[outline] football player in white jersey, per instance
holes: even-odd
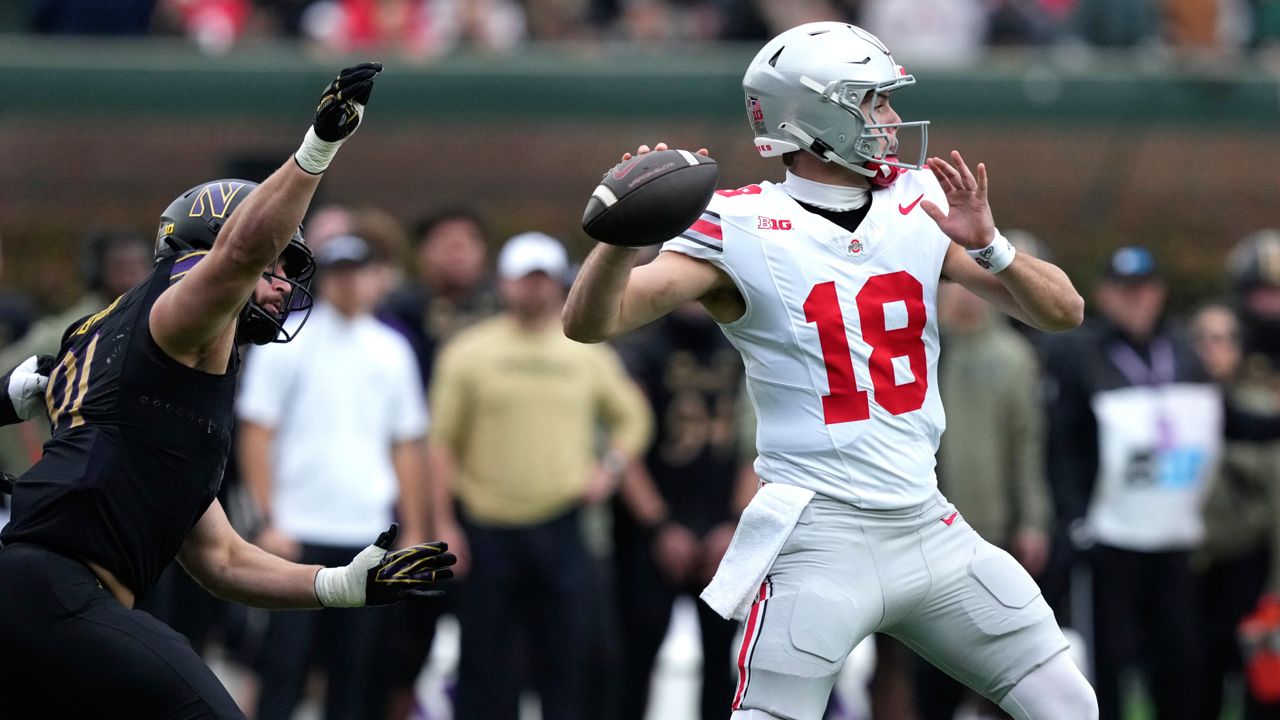
[[[855,26],[827,21],[792,28],[767,43],[748,67],[743,85],[759,154],[783,158],[786,179],[718,192],[700,219],[647,264],[635,268],[631,249],[601,244],[589,256],[571,291],[563,316],[566,335],[582,342],[601,342],[647,323],[696,298],[744,357],[748,391],[757,412],[760,490],[744,514],[732,546],[703,599],[723,614],[745,621],[744,641],[736,656],[740,678],[733,702],[734,720],[819,720],[835,678],[853,645],[874,632],[889,633],[1020,720],[1092,720],[1098,713],[1093,690],[1065,652],[1068,644],[1034,582],[1012,557],[981,539],[938,491],[933,470],[937,441],[946,425],[937,388],[936,293],[941,280],[958,282],[1017,319],[1052,332],[1078,326],[1084,302],[1060,268],[1016,251],[995,227],[987,196],[989,178],[982,163],[972,172],[958,153],[926,159],[927,122],[903,122],[891,106],[891,94],[914,83],[875,37]],[[898,149],[915,142],[918,157],[899,157]]]

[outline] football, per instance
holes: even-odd
[[[695,222],[706,207],[718,185],[718,166],[712,158],[685,150],[669,149],[639,155],[617,165],[607,172],[590,197],[583,216],[582,227],[590,237],[608,244],[635,247],[657,244],[677,236]]]

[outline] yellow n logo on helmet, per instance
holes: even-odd
[[[238,194],[246,185],[238,182],[221,182],[208,184],[201,190],[195,199],[189,212],[190,217],[224,218],[229,210],[230,205]]]

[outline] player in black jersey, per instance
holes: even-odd
[[[12,520],[0,537],[0,655],[0,713],[7,717],[118,716],[144,718],[242,718],[235,703],[183,637],[133,606],[175,556],[192,576],[217,596],[265,608],[357,607],[439,595],[433,584],[450,576],[453,559],[441,542],[394,550],[395,525],[345,567],[322,568],[291,563],[257,548],[236,535],[215,497],[229,453],[239,344],[289,341],[309,312],[312,259],[297,230],[322,175],[341,143],[357,129],[381,64],[364,64],[343,70],[325,91],[300,150],[260,186],[236,179],[199,184],[176,199],[161,217],[155,265],[149,277],[102,311],[69,328],[42,393],[53,432],[42,459],[15,483]],[[12,409],[0,401],[0,422],[29,416],[41,382],[38,362],[28,361],[2,380]]]

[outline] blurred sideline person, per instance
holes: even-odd
[[[108,712],[136,717],[243,718],[231,697],[183,637],[134,606],[174,557],[212,593],[244,603],[275,608],[357,607],[432,596],[453,558],[439,545],[423,545],[391,553],[394,525],[347,566],[335,568],[296,564],[267,553],[238,537],[215,498],[229,451],[240,343],[264,344],[291,337],[282,328],[310,310],[309,283],[314,261],[296,231],[323,174],[342,142],[357,128],[380,64],[365,64],[343,70],[326,88],[299,150],[259,186],[232,179],[201,184],[175,199],[161,216],[153,272],[102,311],[68,328],[43,396],[6,393],[0,416],[4,423],[35,416],[43,399],[53,433],[42,458],[15,483],[12,520],[0,536],[0,648],[17,661],[0,673],[0,694],[15,717],[70,717]]]
[[[1274,443],[1228,442],[1224,449],[1223,462],[1204,503],[1205,541],[1192,558],[1199,575],[1202,642],[1202,717],[1217,718],[1223,709],[1229,681],[1243,679],[1243,663],[1236,630],[1242,618],[1253,610],[1264,589],[1270,558],[1270,528],[1274,516],[1269,497],[1280,478],[1277,474],[1277,449]],[[1241,382],[1240,372],[1242,356],[1239,326],[1233,311],[1223,305],[1209,305],[1197,311],[1190,321],[1190,339],[1209,376],[1238,402],[1260,411],[1280,409],[1270,389]],[[1262,717],[1257,701],[1248,697],[1245,717],[1251,720]]]
[[[82,258],[78,268],[86,291],[67,308],[36,320],[22,338],[4,347],[0,354],[0,367],[7,368],[15,366],[31,355],[56,355],[67,326],[102,310],[116,298],[143,280],[151,270],[155,240],[141,233],[121,230],[99,230],[87,233],[81,241]],[[47,428],[36,424],[24,424],[16,427],[0,428],[0,467],[9,472],[19,473],[30,467],[40,455],[40,447],[49,437]]]
[[[1225,689],[1236,686],[1229,680],[1241,677],[1247,657],[1242,657],[1237,628],[1265,595],[1280,592],[1280,572],[1276,570],[1280,529],[1280,445],[1257,432],[1246,442],[1232,437],[1228,436],[1222,469],[1205,504],[1206,541],[1197,555],[1206,638],[1204,668],[1204,715],[1211,716],[1230,703]],[[1232,309],[1209,305],[1196,314],[1191,325],[1191,338],[1210,376],[1224,385],[1227,399],[1249,413],[1280,414],[1280,346],[1276,342],[1276,331],[1280,326],[1280,231],[1267,229],[1248,234],[1235,245],[1228,259]],[[1259,698],[1250,684],[1244,698],[1246,720],[1280,717],[1280,703]]]
[[[1280,229],[1268,228],[1250,234],[1238,242],[1228,259],[1234,302],[1240,322],[1243,357],[1240,382],[1252,388],[1255,396],[1266,395],[1264,410],[1275,410],[1280,403]],[[1266,586],[1269,592],[1280,592],[1280,484],[1271,483],[1268,495],[1273,514]]]
[[[404,335],[414,349],[423,386],[429,387],[436,358],[442,346],[459,331],[497,313],[499,309],[488,263],[487,226],[479,212],[464,208],[445,208],[430,215],[416,225],[411,274],[403,278],[379,311],[378,317]],[[430,654],[439,617],[452,611],[454,596],[450,595],[438,603],[401,605],[389,610],[390,619],[381,625],[383,638],[378,645],[386,650],[387,667],[374,678],[369,701],[377,713],[391,720],[406,720],[415,707],[414,684]]]
[[[330,240],[337,237],[354,234],[355,230],[355,213],[350,207],[344,204],[334,202],[313,207],[306,216],[304,227],[306,233],[308,245],[315,251],[320,249]]]
[[[362,238],[369,246],[374,259],[373,263],[378,275],[377,289],[380,305],[392,292],[403,284],[407,259],[410,248],[410,239],[401,222],[389,210],[371,204],[353,209],[352,217],[353,229],[349,234]]]
[[[445,208],[419,222],[414,236],[413,273],[386,299],[381,316],[408,337],[418,357],[424,386],[429,386],[433,366],[441,346],[459,330],[498,312],[498,299],[492,287],[487,267],[488,253],[488,232],[486,223],[480,214],[468,208]]]
[[[939,486],[973,528],[984,538],[1010,552],[1034,579],[1043,569],[1048,558],[1050,510],[1044,471],[1044,412],[1039,393],[1040,371],[1034,348],[1025,338],[996,315],[988,303],[958,284],[944,284],[938,292],[938,318],[943,348],[937,376],[944,408],[954,408],[961,421],[950,423],[940,442],[938,457]],[[916,701],[922,720],[950,720],[964,700],[961,686],[930,665],[920,662],[916,680]],[[1000,712],[983,700],[977,702],[978,712],[990,715]],[[1004,432],[991,432],[992,427],[1004,427]]]
[[[0,289],[0,349],[6,348],[25,336],[36,319],[35,305],[27,292],[4,284]],[[3,248],[3,236],[0,236],[0,275],[4,275]],[[39,353],[30,353],[22,358]],[[144,256],[149,258],[149,252]]]
[[[634,336],[620,350],[629,369],[647,395],[655,416],[656,435],[643,460],[629,469],[619,494],[621,506],[615,520],[617,593],[625,661],[622,719],[642,720],[646,715],[654,664],[667,632],[674,601],[681,594],[694,597],[710,580],[729,544],[742,506],[736,505],[739,457],[737,424],[742,390],[742,360],[700,305],[692,301]],[[733,697],[731,647],[736,625],[699,603],[697,607],[702,650],[700,718],[719,718]]]
[[[1132,245],[1116,250],[1110,257],[1096,295],[1101,319],[1048,358],[1059,393],[1050,410],[1059,426],[1051,441],[1059,444],[1059,458],[1071,464],[1073,482],[1089,500],[1083,520],[1083,538],[1092,575],[1094,673],[1102,720],[1121,720],[1128,673],[1145,667],[1148,689],[1160,720],[1199,720],[1197,658],[1198,627],[1188,619],[1197,617],[1197,590],[1190,564],[1191,554],[1205,538],[1201,506],[1221,454],[1224,422],[1220,390],[1209,380],[1189,344],[1164,317],[1167,288],[1148,249]]]
[[[873,632],[888,632],[1021,720],[1087,720],[1097,713],[1093,691],[1065,652],[1069,646],[1031,577],[1011,556],[982,539],[936,488],[933,457],[945,422],[936,379],[938,352],[936,291],[943,278],[960,283],[1011,315],[1046,330],[1072,329],[1082,320],[1083,302],[1061,269],[1016,251],[996,230],[988,203],[985,165],[971,172],[960,155],[925,160],[925,122],[902,122],[888,96],[914,83],[874,36],[852,25],[827,21],[794,27],[767,43],[749,65],[743,82],[748,114],[762,156],[781,156],[787,179],[720,191],[691,229],[667,242],[655,262],[633,268],[635,251],[601,243],[591,252],[570,293],[563,318],[566,335],[582,342],[599,342],[629,332],[698,299],[743,355],[748,387],[759,421],[756,470],[764,483],[744,512],[723,563],[702,597],[722,615],[746,621],[744,640],[737,656],[739,680],[732,705],[735,720],[817,720],[825,710],[834,680],[854,645]]]
[[[454,717],[515,720],[519,692],[529,683],[537,690],[545,720],[586,720],[592,572],[581,521],[583,505],[602,503],[613,492],[618,476],[648,444],[652,423],[646,403],[612,349],[579,345],[563,337],[559,324],[569,260],[560,242],[542,233],[525,233],[508,240],[498,258],[503,313],[460,332],[442,350],[429,392],[434,423],[430,436],[436,532],[450,541],[459,557],[458,573],[465,579],[458,607],[462,645]],[[602,459],[595,459],[597,426],[606,428],[607,450]]]
[[[400,335],[371,315],[383,295],[381,270],[365,240],[351,235],[333,238],[317,252],[318,300],[303,336],[288,344],[258,348],[247,358],[237,408],[241,472],[264,520],[256,543],[269,552],[298,562],[331,565],[346,563],[361,551],[363,539],[398,518],[404,543],[422,542],[426,517],[425,456],[426,408],[412,350]],[[276,612],[270,615],[259,662],[261,689],[256,716],[261,720],[288,720],[300,699],[313,656],[321,659],[328,679],[324,716],[335,719],[364,717],[368,684],[377,670],[375,636],[382,614],[330,608],[319,613]]]
[[[955,284],[944,284],[939,293],[939,322],[946,351],[939,366],[939,386],[944,406],[962,409],[964,422],[949,427],[939,446],[940,485],[973,527],[995,544],[1010,551],[1031,576],[1038,576],[1048,557],[1048,528],[1052,518],[1044,472],[1044,411],[1038,391],[1040,370],[1033,346],[993,313],[991,306],[967,289]],[[1008,432],[994,435],[988,429],[1005,424]]]

